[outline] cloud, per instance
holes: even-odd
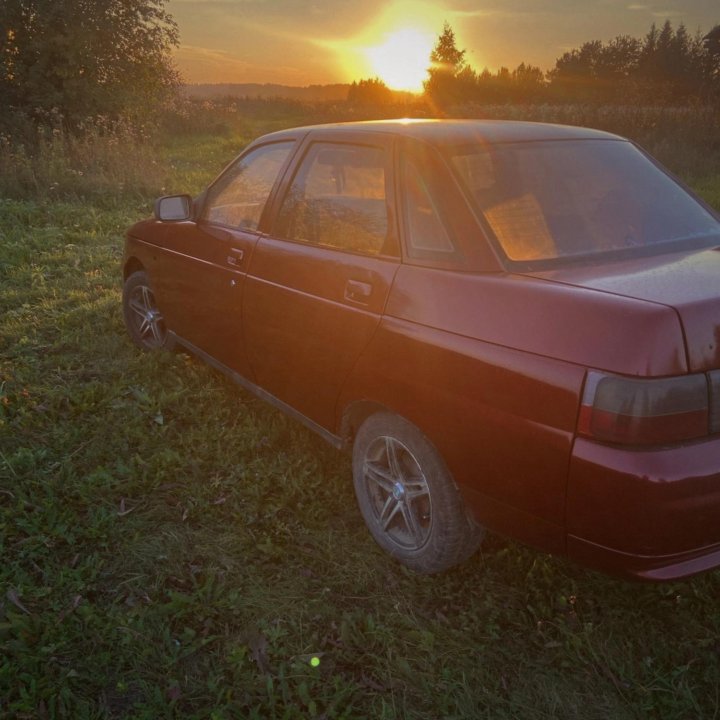
[[[653,10],[651,13],[653,17],[660,19],[676,19],[685,17],[686,13],[681,11],[671,10]]]
[[[453,10],[449,12],[453,17],[462,18],[489,17],[488,16],[501,14],[497,11],[481,10]]]
[[[314,80],[313,67],[302,68],[285,64],[254,62],[239,57],[230,52],[203,47],[183,45],[174,52],[174,58],[185,82],[192,83],[233,83],[252,82],[303,85],[311,84]]]

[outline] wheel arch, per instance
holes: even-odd
[[[144,271],[145,267],[139,259],[134,256],[127,259],[124,265],[123,270],[123,281],[127,280],[127,278],[134,273],[140,271]]]
[[[386,412],[397,414],[390,408],[383,404],[372,400],[365,399],[354,401],[348,404],[343,411],[340,422],[339,433],[345,448],[350,448],[357,433],[360,427],[368,417],[377,413]]]

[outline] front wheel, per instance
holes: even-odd
[[[389,413],[378,413],[368,418],[359,429],[353,445],[353,479],[360,510],[373,537],[382,548],[411,569],[425,573],[440,572],[467,559],[481,543],[484,532],[469,516],[456,485],[438,452],[420,430],[404,419]]]
[[[133,342],[143,350],[152,350],[168,347],[168,336],[164,319],[157,305],[147,274],[143,271],[136,271],[129,276],[125,282],[123,289],[123,315],[128,332]]]

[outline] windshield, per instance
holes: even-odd
[[[481,213],[507,258],[517,262],[548,261],[610,253],[663,252],[688,244],[720,243],[720,224],[716,218],[632,144],[621,140],[574,140],[517,143],[456,148],[450,154],[451,163],[477,210]]]

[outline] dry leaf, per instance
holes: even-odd
[[[124,498],[121,498],[119,509],[117,515],[120,517],[127,515],[134,511],[135,507],[129,508],[126,509],[126,506]]]
[[[266,673],[270,670],[267,655],[267,651],[268,645],[266,637],[260,633],[256,633],[248,640],[248,646],[250,650],[251,658],[256,664],[260,672]]]
[[[68,615],[75,610],[79,606],[83,599],[81,595],[75,595],[70,606],[59,613],[58,618],[58,622],[62,622],[65,618]]]
[[[31,615],[31,613],[20,601],[18,594],[16,590],[11,588],[7,591],[6,596],[9,602],[10,602],[27,615]]]

